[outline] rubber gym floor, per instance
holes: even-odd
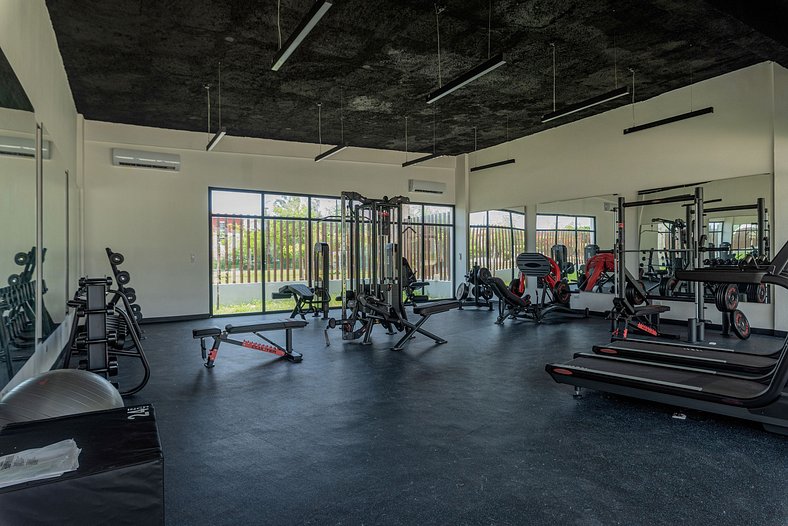
[[[387,350],[394,338],[377,326],[371,346],[343,342],[337,330],[330,331],[331,347],[325,347],[324,322],[310,318],[308,327],[294,331],[295,349],[303,353],[303,362],[295,365],[259,351],[224,345],[213,370],[202,367],[198,341],[191,339],[191,328],[284,319],[286,314],[145,325],[145,347],[154,372],[150,384],[126,403],[150,402],[155,406],[165,457],[165,506],[168,525],[314,524],[325,525],[427,524],[466,525],[632,525],[637,524],[788,525],[788,504],[784,486],[788,469],[788,440],[746,422],[685,410],[686,420],[673,419],[675,408],[589,391],[576,401],[569,386],[555,384],[544,370],[545,362],[569,359],[576,351],[589,351],[592,344],[608,341],[608,322],[595,318],[539,326],[526,321],[494,325],[494,312],[468,309],[433,316],[424,327],[450,340],[441,346],[419,335],[403,353]],[[747,342],[722,338],[712,330],[708,338],[752,348],[775,349],[780,339],[755,335]]]

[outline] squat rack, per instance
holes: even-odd
[[[694,194],[689,194],[631,202],[627,203],[623,196],[618,197],[616,216],[617,238],[614,250],[615,258],[615,277],[617,300],[633,311],[636,307],[627,300],[625,292],[628,280],[624,254],[631,251],[626,250],[625,212],[627,208],[639,207],[651,205],[692,201],[692,208],[688,207],[687,212],[688,249],[683,251],[689,252],[692,268],[698,269],[702,266],[700,241],[703,237],[703,222],[704,208],[702,187],[696,187]],[[694,285],[695,307],[695,318],[688,319],[688,342],[694,342],[704,339],[705,335],[704,316],[704,284],[697,281]]]

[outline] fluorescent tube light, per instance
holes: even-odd
[[[273,71],[278,71],[296,49],[300,46],[303,41],[326,13],[333,5],[331,0],[320,0],[315,3],[310,11],[302,20],[298,26],[274,57],[272,68]]]
[[[622,87],[584,101],[567,106],[559,110],[544,115],[541,122],[545,123],[589,108],[615,99],[630,94],[629,87]]]
[[[226,128],[222,127],[214,136],[206,146],[206,151],[211,151],[221,140],[226,134]]]
[[[440,88],[429,94],[426,102],[430,104],[466,85],[478,78],[492,71],[506,63],[502,54],[498,54],[449,82],[445,84]]]
[[[435,153],[418,158],[408,161],[402,164],[402,167],[407,167],[413,165],[443,156],[443,154]]]
[[[672,123],[702,115],[713,113],[713,107],[707,107],[702,109],[689,112],[662,119],[648,123],[631,127],[623,130],[623,134],[628,134],[663,125]]]
[[[479,171],[492,168],[509,164],[513,164],[516,162],[515,159],[508,159],[506,160],[500,161],[479,166],[470,168],[470,172]]]
[[[349,146],[346,145],[339,145],[315,157],[315,162],[319,162],[323,160],[327,159],[339,153],[344,150]]]

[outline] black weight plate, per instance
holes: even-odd
[[[758,303],[767,303],[767,293],[768,295],[767,287],[763,282],[753,286],[756,288],[756,297],[755,301]]]
[[[20,280],[20,278],[18,274],[13,274],[8,277],[7,281],[10,286],[14,286],[19,284]]]
[[[724,297],[724,292],[725,288],[723,284],[716,287],[715,294],[714,293],[715,304],[716,308],[721,312],[728,312],[728,309],[726,307]]]
[[[486,286],[482,288],[482,297],[487,300],[488,300],[492,299],[493,295],[493,294],[492,290],[488,287]]]
[[[131,308],[132,312],[136,313],[141,312],[141,308],[140,305],[136,304],[131,304]]]
[[[26,265],[28,261],[28,254],[24,252],[17,252],[14,257],[14,261],[17,265],[22,266]]]
[[[132,287],[123,287],[123,292],[127,294],[136,294],[136,290]]]
[[[729,313],[730,324],[733,331],[739,339],[749,339],[751,332],[751,328],[748,320],[745,314],[739,310],[735,310]]]
[[[121,271],[117,273],[116,278],[119,284],[124,285],[130,282],[130,274],[126,271]]]
[[[109,257],[110,262],[114,265],[121,265],[124,261],[125,260],[124,256],[120,253],[112,253]]]
[[[456,294],[456,300],[463,301],[467,299],[469,291],[468,283],[462,283],[457,287]]]
[[[492,276],[490,271],[486,268],[480,268],[478,272],[478,276],[480,281],[484,283],[486,283]]]
[[[139,322],[143,319],[143,316],[141,312],[136,312],[134,313],[134,317],[138,323]]]
[[[125,294],[130,304],[131,303],[135,303],[137,298],[135,293],[130,293],[126,292],[126,294]]]
[[[727,311],[733,311],[737,309],[739,302],[739,292],[737,284],[727,284],[722,287],[724,294],[724,305]]]

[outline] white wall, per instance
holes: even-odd
[[[407,195],[414,201],[455,204],[455,163],[453,158],[444,158],[403,169],[404,152],[352,148],[327,161],[315,163],[313,159],[320,149],[318,145],[226,136],[214,152],[205,152],[208,134],[85,121],[84,125],[85,229],[85,272],[92,275],[108,274],[109,269],[104,248],[111,247],[127,256],[123,268],[129,271],[145,317],[156,317],[207,314],[209,305],[208,188],[219,187],[338,196],[343,190],[355,191],[370,197]],[[111,150],[114,146],[180,154],[182,165],[180,173],[138,168],[111,166]],[[448,188],[447,194],[426,199],[420,194],[407,194],[409,178],[445,182]]]
[[[538,203],[537,208],[537,214],[557,214],[590,216],[596,218],[596,243],[603,250],[611,250],[614,242],[614,228],[615,216],[614,212],[605,210],[605,204],[615,206],[617,202],[617,197],[612,195],[605,195],[565,201],[559,201],[547,203]]]

